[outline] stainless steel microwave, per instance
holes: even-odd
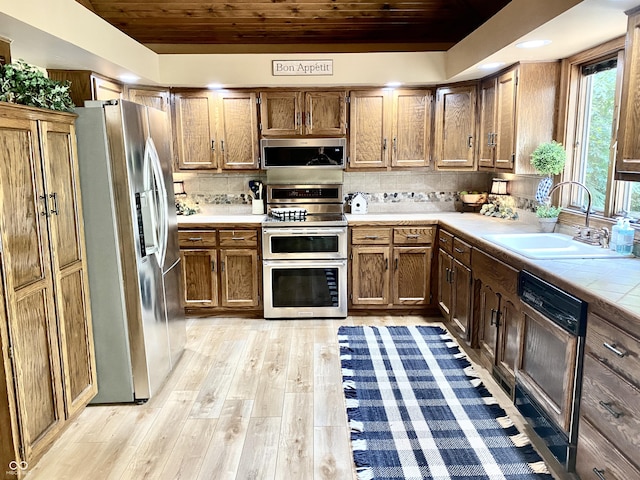
[[[262,166],[267,169],[271,168],[290,167],[319,168],[344,169],[346,160],[346,138],[296,138],[284,139],[261,139],[261,148]]]

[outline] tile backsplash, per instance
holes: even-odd
[[[346,197],[356,192],[364,193],[369,203],[369,211],[383,213],[398,210],[400,203],[403,211],[425,212],[454,211],[454,194],[462,190],[489,191],[492,177],[497,176],[490,172],[445,172],[386,171],[382,172],[344,172],[344,192]],[[253,174],[235,173],[178,173],[174,174],[174,180],[184,182],[188,203],[196,204],[202,213],[221,213],[236,214],[251,213],[251,200],[248,184],[249,180],[259,180],[266,183],[266,173]],[[530,210],[535,207],[535,191],[540,178],[533,176],[511,176],[509,190],[519,208]]]

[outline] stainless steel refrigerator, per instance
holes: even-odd
[[[88,267],[88,272],[96,354],[98,393],[92,403],[144,402],[157,392],[183,352],[186,338],[184,313],[180,303],[180,261],[177,234],[177,223],[173,191],[169,125],[164,112],[127,101],[111,102],[86,102],[85,107],[77,108],[76,129]]]

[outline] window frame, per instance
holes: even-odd
[[[604,211],[592,214],[592,218],[610,219],[615,216],[614,206],[623,197],[620,186],[614,177],[617,140],[617,134],[620,118],[620,108],[624,61],[625,37],[623,36],[605,43],[599,46],[579,53],[571,57],[562,60],[561,71],[561,96],[557,134],[557,138],[562,138],[567,151],[567,162],[562,177],[566,180],[576,180],[580,167],[579,163],[581,150],[577,142],[582,138],[583,133],[579,127],[584,124],[584,95],[582,67],[586,64],[591,64],[608,59],[617,57],[616,97],[614,111],[614,119],[612,127],[612,142],[609,155],[609,166]],[[559,203],[570,214],[576,214],[583,215],[582,206],[580,200],[583,196],[583,190],[573,186],[560,192]]]

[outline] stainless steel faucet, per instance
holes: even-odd
[[[551,196],[555,190],[564,185],[570,184],[574,184],[579,186],[583,188],[586,192],[588,197],[588,202],[586,210],[585,221],[585,227],[588,228],[589,226],[589,218],[591,209],[592,201],[592,195],[589,189],[582,183],[575,181],[565,181],[557,184],[551,189],[547,198],[550,201]]]

